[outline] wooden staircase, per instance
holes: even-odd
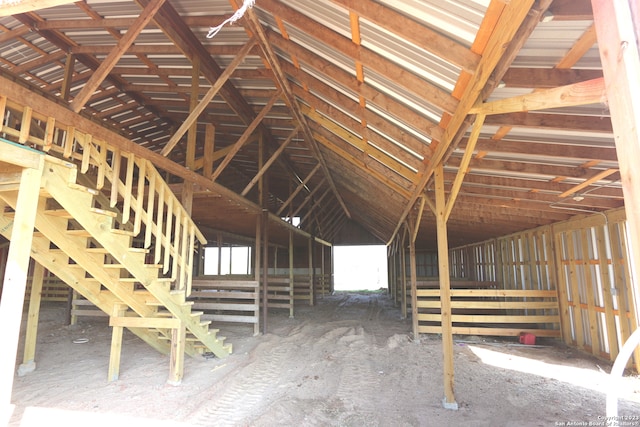
[[[43,99],[26,107],[21,99],[12,99],[0,93],[0,118],[7,119],[0,124],[0,153],[7,171],[0,171],[0,233],[10,240],[13,221],[12,214],[17,208],[20,182],[10,182],[21,167],[34,167],[22,163],[20,151],[44,158],[31,254],[33,258],[110,316],[110,324],[113,328],[109,378],[117,379],[123,328],[127,328],[157,350],[171,355],[170,383],[179,383],[182,377],[184,354],[195,355],[209,351],[221,359],[233,350],[201,317],[201,312],[193,311],[187,298],[191,292],[195,247],[195,242],[206,243],[205,239],[155,167],[145,158],[134,153],[145,152],[140,147],[78,115],[72,115]],[[113,146],[106,141],[118,139],[120,146]]]
[[[75,164],[48,157],[44,167],[36,220],[37,231],[33,239],[31,256],[110,316],[110,325],[114,327],[114,337],[125,326],[159,351],[172,354],[172,359],[181,359],[180,354],[195,355],[207,350],[222,358],[231,353],[231,345],[224,345],[224,338],[216,336],[217,331],[209,328],[209,321],[200,321],[201,312],[191,311],[191,302],[186,301],[191,286],[178,286],[191,278],[191,273],[183,270],[192,268],[192,262],[184,262],[192,257],[195,233],[189,237],[187,216],[172,223],[168,218],[164,234],[155,226],[160,238],[164,242],[173,241],[179,245],[165,251],[181,251],[165,258],[173,264],[148,263],[149,249],[134,246],[135,224],[129,228],[115,228],[122,219],[122,212],[95,206],[102,195],[98,190],[77,184],[77,168]],[[118,373],[120,343],[112,344],[112,361],[110,366],[109,379],[117,379]],[[0,193],[0,197],[14,209],[17,202],[17,191]],[[10,214],[3,213],[1,224],[4,236],[10,238]],[[183,374],[179,365],[176,372],[172,369],[171,381],[179,382]],[[176,234],[181,241],[175,242]]]

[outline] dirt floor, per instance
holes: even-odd
[[[455,337],[455,394],[460,408],[456,411],[442,408],[443,388],[441,340],[435,336],[422,337],[419,343],[411,340],[411,326],[385,293],[339,293],[318,299],[316,307],[299,306],[293,320],[283,311],[269,314],[269,334],[253,337],[249,326],[235,326],[221,329],[234,346],[234,353],[226,359],[187,358],[183,383],[178,386],[167,385],[169,360],[128,332],[125,336],[119,381],[106,382],[111,335],[105,319],[84,320],[77,326],[64,326],[64,308],[58,304],[44,305],[41,315],[35,372],[15,379],[13,401],[16,406],[10,426],[32,427],[46,425],[85,426],[306,426],[523,426],[603,425],[609,364],[551,341],[540,347],[518,345],[515,339],[498,341],[484,337]],[[640,425],[640,377],[629,376],[615,386],[620,391],[619,414],[630,417],[631,425]],[[83,344],[72,343],[81,337],[89,340]]]

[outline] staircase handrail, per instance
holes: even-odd
[[[145,225],[144,247],[148,249],[155,243],[153,250],[153,263],[163,265],[163,274],[171,273],[175,289],[190,291],[196,239],[202,244],[206,244],[206,239],[161,175],[150,161],[132,152],[123,151],[120,147],[108,143],[106,137],[122,138],[122,136],[103,127],[97,136],[95,130],[96,124],[90,120],[79,116],[73,123],[68,123],[68,114],[62,114],[61,108],[46,108],[48,102],[43,102],[44,106],[41,112],[36,102],[26,104],[2,94],[0,88],[0,115],[2,119],[0,134],[6,139],[41,150],[49,154],[76,163],[79,172],[94,177],[96,189],[106,191],[109,197],[109,208],[119,207],[120,228],[138,237]]]

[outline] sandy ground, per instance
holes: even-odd
[[[516,345],[516,340],[502,341],[477,337],[455,337],[455,391],[459,409],[455,411],[442,408],[443,388],[441,340],[435,336],[422,337],[419,343],[410,339],[410,322],[401,318],[399,311],[385,294],[338,293],[318,300],[316,307],[300,306],[293,320],[285,312],[272,312],[269,318],[269,334],[253,337],[251,328],[243,325],[221,328],[234,347],[234,353],[226,359],[187,358],[183,383],[178,386],[167,385],[169,357],[159,354],[130,333],[125,335],[119,381],[107,383],[110,335],[105,319],[84,320],[77,326],[64,326],[64,308],[57,304],[45,305],[41,314],[36,372],[15,379],[13,401],[16,406],[10,425],[28,427],[47,425],[88,426],[335,426],[521,426],[596,425],[604,418],[608,364],[551,341],[540,347]],[[632,425],[640,425],[640,377],[628,376],[616,386],[622,396],[619,401],[620,415],[629,416]],[[73,344],[77,338],[89,338],[86,344]]]

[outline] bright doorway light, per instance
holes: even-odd
[[[334,246],[334,287],[336,291],[359,290],[376,290],[388,287],[387,264],[387,248],[383,245],[367,245],[363,246]]]

